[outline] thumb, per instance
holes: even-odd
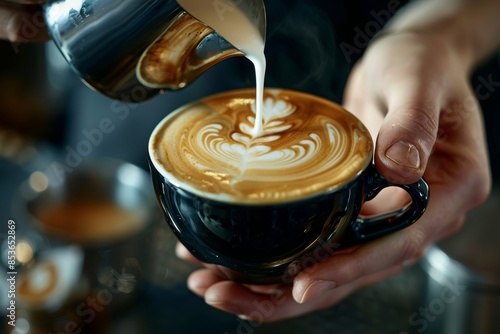
[[[422,87],[413,79],[402,80],[396,85],[387,88],[385,96],[383,96],[388,112],[378,134],[375,155],[375,165],[380,173],[391,182],[405,184],[416,182],[423,175],[437,137],[440,107],[439,102],[439,89],[433,88],[429,85]]]

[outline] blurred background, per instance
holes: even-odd
[[[148,179],[147,140],[155,125],[172,110],[186,103],[215,92],[254,85],[254,73],[251,64],[244,58],[229,59],[212,68],[191,85],[181,91],[171,92],[141,104],[118,104],[85,86],[69,68],[53,43],[35,44],[0,43],[0,305],[3,332],[11,333],[332,333],[500,333],[499,323],[493,323],[500,310],[499,242],[500,230],[499,184],[500,168],[500,87],[484,83],[500,81],[500,54],[491,58],[471,76],[471,87],[483,86],[479,99],[484,113],[495,189],[490,200],[472,213],[463,231],[432,250],[419,264],[386,281],[360,291],[334,308],[303,317],[274,324],[249,323],[211,308],[187,290],[185,280],[193,266],[177,259],[173,252],[175,241],[156,205]],[[362,30],[370,38],[375,32],[365,30],[371,22],[381,23],[372,13],[387,10],[387,1],[356,1],[346,2],[286,0],[265,3],[268,9],[268,34],[266,46],[268,61],[267,86],[283,87],[307,91],[341,103],[343,89],[350,70],[367,45],[356,45],[359,51],[346,56],[340,48],[341,43],[354,44]],[[8,220],[15,221],[18,247],[16,255],[17,293],[16,327],[9,326],[7,266]],[[112,227],[102,232],[96,224],[94,235],[86,234],[82,216]],[[39,221],[43,217],[51,217],[53,223],[40,229]],[[60,207],[61,200],[70,198],[74,206]],[[407,2],[399,1],[396,7],[401,8]],[[119,223],[124,221],[129,222],[127,229]],[[50,206],[60,211],[46,212]]]

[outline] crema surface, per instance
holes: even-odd
[[[264,112],[262,130],[258,136],[254,136],[255,114],[255,90],[248,89],[219,94],[176,110],[162,121],[155,130],[150,141],[153,163],[174,185],[209,198],[225,201],[248,203],[274,203],[303,198],[341,186],[352,180],[372,161],[372,141],[368,131],[359,120],[336,104],[308,94],[286,90],[266,90],[264,97]]]

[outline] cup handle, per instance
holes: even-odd
[[[388,181],[376,171],[375,167],[372,165],[369,170],[365,173],[365,200],[368,201],[374,198],[383,189],[389,187],[398,187],[403,189],[410,195],[412,202],[405,207],[388,213],[371,217],[359,217],[351,224],[347,243],[351,245],[357,244],[371,240],[404,228],[411,225],[421,217],[426,209],[429,197],[429,187],[425,180],[422,178],[415,183],[407,185],[395,184]]]

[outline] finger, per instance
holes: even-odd
[[[402,208],[407,204],[411,202],[411,199],[407,192],[400,188],[392,187],[383,189],[374,199],[364,203],[361,210],[360,215],[363,216],[372,216],[386,213],[394,211]]]
[[[4,3],[0,3],[0,39],[4,39],[13,42],[36,42],[45,41],[50,39],[48,32],[47,32],[43,13],[40,7],[36,5],[20,5]]]
[[[405,184],[416,182],[424,173],[437,136],[439,116],[439,96],[436,91],[422,86],[409,78],[406,82],[400,81],[398,86],[389,88],[386,99],[387,103],[388,113],[381,127],[377,140],[375,158],[375,163],[379,172],[391,182]]]
[[[355,281],[365,276],[373,275],[378,272],[382,272],[389,268],[415,262],[421,257],[427,244],[427,239],[424,233],[418,228],[410,229],[416,225],[413,225],[405,230],[363,245],[357,248],[356,251],[350,254],[334,254],[329,258],[311,267],[304,270],[295,278],[294,282],[293,295],[295,300],[300,303],[304,303],[321,297],[325,292],[336,289]]]
[[[415,49],[403,51],[407,53],[399,56],[409,58],[405,61],[401,60],[395,63],[384,62],[384,66],[371,66],[366,75],[366,80],[374,86],[376,105],[381,111],[387,113],[378,134],[375,153],[375,164],[380,173],[389,180],[395,183],[409,184],[417,181],[423,174],[437,137],[443,80],[443,75],[436,74],[436,68],[418,59],[425,57],[425,51],[416,45]],[[397,38],[408,38],[395,36],[392,40],[383,40],[375,44],[373,50],[376,59],[386,59],[386,43],[397,43]]]
[[[195,271],[188,277],[187,284],[188,287],[192,292],[201,297],[204,297],[206,290],[217,283],[225,280],[225,279],[216,274],[213,270],[207,269],[201,269],[196,271]]]
[[[389,108],[389,112],[380,130],[376,145],[375,162],[377,169],[385,178],[394,183],[409,184],[417,181],[424,173],[437,136],[437,122],[439,111],[437,100],[427,104],[417,101],[415,96],[409,96],[410,92],[392,92]]]
[[[192,255],[190,251],[183,245],[179,242],[178,241],[175,248],[175,252],[177,256],[178,257],[186,261],[191,262],[195,264],[202,264],[202,262]]]
[[[251,319],[261,323],[273,321],[296,315],[308,311],[303,306],[301,311],[291,297],[291,291],[289,287],[285,286],[275,290],[272,294],[262,294],[254,292],[250,289],[237,283],[229,281],[222,281],[210,287],[205,294],[205,299],[206,303],[220,310],[238,315],[243,318]]]
[[[271,294],[262,294],[253,292],[251,289],[231,281],[222,281],[215,284],[205,291],[205,299],[208,304],[223,311],[235,314],[256,324],[268,323],[298,316],[330,307],[338,303],[362,287],[375,283],[395,274],[401,270],[402,266],[397,266],[375,274],[361,278],[344,286],[337,289],[326,292],[321,297],[303,304],[297,303],[293,297],[289,286],[282,286],[273,290]]]
[[[351,253],[339,254],[335,253],[329,258],[309,268],[305,269],[295,277],[293,293],[295,299],[299,302],[305,302],[316,298],[325,292],[342,286],[365,276],[374,274],[388,268],[406,263],[413,263],[421,257],[429,245],[446,236],[459,230],[463,224],[465,219],[464,213],[457,209],[457,204],[452,201],[440,200],[430,201],[427,210],[418,222],[401,231],[359,246]],[[434,198],[447,198],[450,189],[442,189],[438,188],[434,193]]]
[[[220,273],[212,268],[208,269],[202,269],[194,271],[188,278],[187,284],[189,289],[196,294],[200,296],[204,296],[207,289],[217,283],[229,280],[224,276],[220,275]],[[243,284],[246,288],[255,293],[260,294],[264,294],[271,295],[281,284],[255,285],[247,285]]]

